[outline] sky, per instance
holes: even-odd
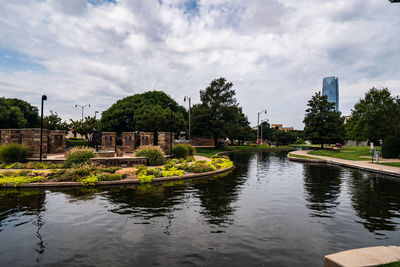
[[[40,108],[41,94],[46,94],[48,99],[45,103],[44,114],[55,111],[64,119],[81,119],[81,109],[73,106],[91,104],[85,110],[85,115],[94,116],[95,111],[103,112],[120,98],[151,90],[162,90],[187,108],[183,96],[191,96],[193,105],[200,102],[199,90],[206,88],[214,78],[224,77],[233,84],[237,100],[253,126],[257,124],[257,113],[266,109],[268,114],[262,114],[261,119],[301,129],[307,103],[314,93],[321,90],[323,77],[338,76],[339,80],[340,111],[345,115],[349,115],[355,103],[372,87],[388,87],[394,95],[400,95],[400,4],[391,4],[386,0],[211,0],[117,0],[113,1],[97,0],[0,0],[0,97],[23,99]]]

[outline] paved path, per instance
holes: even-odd
[[[354,168],[370,171],[372,171],[378,173],[389,175],[400,177],[400,168],[398,167],[388,166],[386,165],[374,164],[368,161],[357,161],[341,159],[331,157],[315,155],[311,155],[307,154],[312,150],[299,150],[297,151],[293,151],[289,153],[298,155],[307,156],[324,160],[328,163],[336,165],[339,165]]]

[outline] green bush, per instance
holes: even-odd
[[[83,164],[88,162],[90,158],[92,158],[96,157],[96,156],[93,149],[92,148],[84,147],[75,147],[77,148],[73,148],[68,151],[66,156],[66,160],[64,164],[65,167],[70,167],[74,164]]]
[[[398,158],[400,154],[400,137],[390,136],[384,140],[382,147],[382,157],[385,158]]]
[[[75,147],[88,146],[88,141],[82,138],[70,138],[65,140],[66,146],[68,148]]]
[[[99,174],[97,175],[96,175],[98,179],[98,181],[109,181],[120,180],[126,177],[126,175],[114,174]]]
[[[143,146],[136,154],[137,157],[147,157],[148,159],[148,165],[151,166],[156,166],[163,165],[165,162],[165,158],[164,160],[163,154],[160,148],[155,146]]]
[[[6,144],[8,145],[4,145],[0,146],[0,162],[3,163],[7,163],[24,162],[26,159],[28,151],[27,147],[17,144]]]
[[[189,154],[189,150],[187,146],[183,144],[177,144],[179,145],[174,145],[172,149],[172,153],[174,158],[186,158]]]
[[[188,151],[188,156],[194,156],[196,153],[195,147],[189,144],[183,144],[187,147]]]
[[[106,167],[98,169],[102,172],[114,173],[119,170],[123,168],[121,167]]]

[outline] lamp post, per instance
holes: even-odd
[[[43,132],[43,109],[44,101],[47,100],[47,96],[46,95],[42,95],[41,102],[41,114],[40,131],[40,156],[39,154],[40,158],[40,162],[42,162],[42,154]]]
[[[189,145],[191,142],[191,97],[184,96],[186,97],[184,97],[184,101],[185,103],[187,99],[188,101],[189,106],[188,117],[188,129],[189,135],[188,133],[189,141]]]
[[[261,120],[261,139],[260,137],[261,141],[261,145],[262,144],[263,138],[263,124],[262,126],[263,122],[266,122],[268,120]]]
[[[98,112],[99,114],[99,111],[95,111],[94,117],[96,120],[96,116]]]
[[[84,106],[77,104],[75,104],[75,108],[80,107],[81,107],[82,111],[82,122],[84,117],[83,115],[84,113],[84,108],[86,107],[90,107],[90,104],[84,105]]]
[[[170,157],[172,157],[172,140],[173,136],[172,131],[172,126],[173,122],[172,115],[172,104],[170,103],[169,102],[168,106],[170,109]]]
[[[258,112],[257,127],[257,144],[256,144],[258,147],[259,135],[259,122],[260,114],[264,113],[267,114],[267,111],[265,110],[260,111],[262,112]]]

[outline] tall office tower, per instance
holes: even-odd
[[[333,76],[334,77],[327,77],[323,79],[323,82],[322,95],[326,95],[328,97],[328,101],[331,102],[335,103],[335,110],[338,111],[339,111],[339,93],[338,78]]]

